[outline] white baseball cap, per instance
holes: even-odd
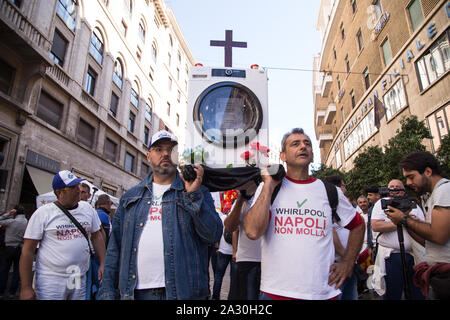
[[[178,144],[177,138],[172,134],[169,132],[165,130],[161,130],[154,134],[150,140],[148,148],[150,149],[154,144],[160,140],[165,139],[167,139],[173,142],[175,142],[175,144]]]
[[[67,170],[63,170],[63,171],[58,172],[54,177],[52,184],[53,190],[56,190],[61,189],[65,187],[69,187],[74,186],[81,182],[85,180],[84,178],[78,178],[71,172]]]

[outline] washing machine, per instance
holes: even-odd
[[[213,168],[238,167],[246,165],[245,151],[249,151],[256,159],[256,164],[262,167],[266,159],[257,152],[255,146],[268,147],[268,80],[266,70],[254,65],[248,69],[195,66],[191,68],[189,75],[189,85],[187,117],[186,147],[204,151],[206,156],[203,160],[205,164]]]

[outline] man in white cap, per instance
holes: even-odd
[[[147,155],[152,171],[141,183],[127,191],[121,198],[112,222],[112,230],[108,245],[104,271],[103,283],[99,293],[99,299],[133,299],[138,300],[191,299],[206,299],[209,293],[208,272],[208,245],[220,241],[223,225],[216,212],[214,202],[207,188],[201,185],[204,171],[201,165],[195,164],[196,180],[186,182],[179,174],[176,168],[177,156],[176,148],[177,138],[163,129],[152,136]]]
[[[47,204],[37,209],[30,218],[24,237],[24,243],[19,267],[21,282],[20,299],[25,300],[33,299],[46,300],[84,300],[86,293],[86,274],[89,268],[89,262],[90,256],[89,245],[83,234],[69,218],[58,205],[64,207],[81,225],[90,237],[91,243],[100,262],[98,277],[101,281],[105,254],[105,243],[100,231],[100,221],[96,212],[88,203],[80,200],[80,190],[79,183],[85,179],[77,178],[71,171],[63,170],[56,174],[53,180],[52,186],[57,198],[57,202]],[[38,243],[39,247],[36,259],[36,279],[34,290],[32,284],[32,262]]]

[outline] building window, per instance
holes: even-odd
[[[109,113],[115,117],[117,116],[117,113],[119,101],[119,98],[113,91],[111,95],[110,106]]]
[[[6,95],[10,95],[14,80],[16,70],[2,59],[0,59],[0,91],[6,94]]]
[[[344,39],[345,37],[345,31],[343,21],[340,26],[341,38]]]
[[[449,122],[450,116],[450,104],[446,104],[448,105],[442,107],[438,110],[432,114],[427,117],[427,121],[432,137],[431,142],[432,150],[435,154],[442,144],[442,140],[445,136],[449,134],[450,126]]]
[[[61,122],[63,111],[63,104],[59,102],[45,92],[41,90],[40,98],[38,103],[38,107],[36,115],[43,120],[54,127],[60,129]]]
[[[357,150],[364,144],[377,129],[374,124],[374,109],[372,108],[368,113],[353,130],[348,136],[346,140],[345,139],[343,145],[344,153],[344,158],[347,159]]]
[[[153,42],[152,45],[152,49],[151,54],[153,62],[156,63],[157,61],[157,47],[155,42]]]
[[[344,108],[343,106],[340,108],[341,112],[341,117],[342,123],[345,123],[345,115]]]
[[[145,145],[148,145],[150,136],[150,131],[148,127],[146,126],[144,126],[144,132],[143,141]]]
[[[357,9],[357,7],[356,0],[351,0],[352,13],[355,14]]]
[[[386,40],[382,43],[381,48],[382,48],[383,58],[385,66],[388,66],[392,59],[392,54],[389,42],[389,41],[386,37]]]
[[[337,48],[333,47],[333,55],[335,60],[337,60],[337,54],[336,49]]]
[[[361,29],[359,29],[356,35],[359,52],[360,51],[363,49],[363,42]]]
[[[133,173],[134,173],[135,167],[134,169],[135,165],[134,164],[135,158],[134,156],[127,152],[126,151],[125,158],[125,170],[130,172]]]
[[[414,0],[408,7],[409,16],[411,23],[411,24],[413,31],[417,30],[417,28],[421,25],[424,20],[424,16],[422,10],[419,0]]]
[[[346,70],[348,74],[350,71],[350,65],[348,55],[346,55],[345,60]]]
[[[338,74],[337,77],[337,82],[338,90],[342,89],[341,88],[340,78]]]
[[[139,24],[138,29],[138,34],[140,39],[144,44],[145,42],[145,36],[146,32],[144,24],[142,20],[141,21]]]
[[[178,67],[176,70],[177,80],[180,80],[180,70]]]
[[[139,106],[139,95],[136,88],[131,88],[130,101],[134,107],[135,106],[137,109]]]
[[[113,82],[121,89],[122,89],[123,77],[123,66],[120,60],[118,58],[115,62],[114,69],[113,78]]]
[[[167,115],[170,116],[171,106],[169,102],[167,102]]]
[[[104,146],[104,158],[113,162],[116,162],[117,147],[117,143],[108,138],[106,138]]]
[[[56,28],[54,34],[54,35],[50,56],[59,66],[63,67],[68,42],[61,34]]]
[[[57,9],[57,13],[60,18],[64,21],[68,28],[72,30],[73,31],[75,31],[76,21],[76,0],[58,0]]]
[[[386,120],[388,121],[394,117],[397,113],[407,105],[405,92],[403,84],[400,79],[383,97],[384,103],[386,110]]]
[[[355,108],[356,104],[354,92],[354,90],[351,90],[350,95],[351,100],[352,108]]]
[[[88,70],[86,75],[85,84],[84,90],[92,96],[94,96],[95,90],[96,81],[97,77],[97,73],[90,67],[88,67]]]
[[[141,168],[141,177],[142,179],[146,177],[150,171],[150,169],[149,165],[143,162],[142,161]]]
[[[340,149],[335,153],[336,163],[336,168],[340,168],[342,164]]]
[[[178,128],[180,124],[180,118],[179,114],[176,114],[176,124]]]
[[[425,89],[447,72],[450,68],[450,48],[449,44],[450,36],[450,30],[447,30],[443,35],[438,38],[436,42],[432,45],[416,63],[416,69],[419,77],[419,81],[421,90]]]
[[[168,65],[170,68],[171,64],[171,55],[172,54],[168,53]]]
[[[370,84],[369,71],[367,67],[366,67],[363,72],[365,87],[366,91],[370,86]]]
[[[151,103],[146,103],[145,114],[145,119],[151,123],[152,121],[152,110]]]
[[[84,120],[80,118],[78,127],[77,136],[77,141],[86,146],[89,148],[92,148],[94,144],[95,130],[96,129]]]
[[[172,86],[173,82],[171,77],[169,75],[168,80],[168,89],[171,90],[172,88]]]
[[[133,134],[135,127],[135,119],[136,117],[134,113],[130,111],[129,115],[128,126],[128,131],[132,132]]]
[[[103,60],[103,55],[104,47],[103,38],[101,34],[97,28],[93,31],[92,35],[89,50],[90,53],[99,64],[101,65]]]

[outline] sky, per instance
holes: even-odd
[[[312,71],[281,70],[279,69],[298,69],[309,70],[313,69],[313,58],[321,49],[320,33],[316,28],[320,0],[165,0],[167,6],[171,7],[183,35],[196,61],[204,65],[217,67],[224,66],[224,47],[210,47],[210,40],[225,40],[225,30],[233,30],[233,40],[247,42],[247,48],[233,48],[233,68],[249,68],[253,63],[268,69],[269,125],[269,133],[272,141],[280,143],[283,134],[295,127],[302,127],[313,141],[314,167],[320,163],[320,153],[314,130],[314,112],[312,83],[313,75]]]

